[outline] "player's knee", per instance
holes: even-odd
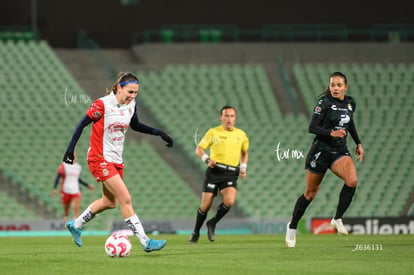
[[[356,188],[358,183],[358,179],[353,179],[351,180],[350,180],[344,183],[349,187],[354,188]]]
[[[227,208],[231,208],[235,203],[235,198],[233,199],[229,199],[223,202],[224,206]]]
[[[311,201],[314,199],[317,193],[317,190],[308,190],[304,192],[304,196],[306,200]]]
[[[202,212],[207,213],[210,209],[211,206],[210,205],[206,206],[205,205],[201,205],[199,208]]]
[[[124,198],[121,200],[120,201],[121,204],[126,205],[132,205],[132,200],[130,196],[129,196],[125,198]]]

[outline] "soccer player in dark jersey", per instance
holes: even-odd
[[[210,241],[215,241],[215,229],[216,225],[228,212],[235,202],[237,193],[237,179],[240,173],[241,180],[246,177],[246,173],[248,158],[249,139],[244,131],[238,128],[234,127],[236,119],[236,108],[229,106],[224,106],[220,112],[221,125],[208,130],[198,145],[195,151],[196,155],[202,159],[207,165],[202,194],[201,204],[196,213],[196,220],[194,230],[189,240],[192,243],[197,243],[199,238],[200,229],[206,218],[215,196],[220,192],[223,202],[218,206],[217,211],[214,217],[207,221],[207,236]],[[207,155],[206,151],[209,147],[210,152],[210,156]]]
[[[339,196],[339,200],[335,215],[331,221],[331,226],[337,230],[338,234],[347,235],[348,233],[342,222],[342,217],[350,205],[358,182],[356,171],[353,161],[347,148],[346,139],[349,133],[356,144],[356,156],[358,161],[362,161],[364,153],[353,119],[353,115],[355,111],[355,102],[352,97],[345,95],[348,86],[346,76],[340,72],[334,72],[330,77],[330,82],[327,90],[319,100],[313,111],[313,114],[309,128],[309,132],[316,135],[307,156],[305,165],[306,171],[306,186],[304,194],[297,199],[290,222],[287,225],[287,229],[285,241],[288,247],[295,247],[296,241],[296,233],[297,225],[309,204],[314,198],[319,189],[322,180],[328,168],[336,175],[344,181],[344,185]]]

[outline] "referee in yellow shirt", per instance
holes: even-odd
[[[246,133],[242,130],[234,127],[236,119],[237,112],[235,108],[231,106],[224,106],[220,112],[221,125],[208,130],[196,148],[195,152],[207,165],[203,187],[201,203],[196,215],[196,220],[194,230],[188,242],[194,243],[198,242],[201,227],[206,219],[209,210],[215,197],[219,191],[223,201],[218,207],[214,217],[207,221],[208,238],[211,242],[215,240],[215,229],[216,225],[230,209],[235,202],[237,193],[237,180],[240,173],[241,180],[246,177],[249,141]],[[210,156],[205,152],[210,147]]]

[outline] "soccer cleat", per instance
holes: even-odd
[[[348,231],[346,229],[343,224],[342,219],[332,219],[331,222],[331,226],[336,229],[338,234],[341,235],[348,235]]]
[[[199,234],[194,232],[193,232],[190,237],[189,241],[187,242],[193,243],[197,243],[199,239]]]
[[[207,234],[208,240],[212,242],[215,241],[215,229],[216,225],[212,220],[208,220],[210,221],[207,221],[206,226],[207,224]]]
[[[81,235],[82,229],[77,228],[74,226],[74,222],[73,220],[66,222],[66,227],[72,235],[73,238],[72,239],[75,244],[79,247],[83,246],[82,245],[82,241],[80,237]]]
[[[149,239],[146,246],[147,247],[143,247],[144,251],[149,253],[150,252],[160,250],[166,245],[167,241],[165,240],[157,240]]]
[[[289,248],[291,248],[295,247],[296,241],[296,229],[293,229],[289,228],[290,224],[290,221],[287,225],[286,232],[285,240],[286,244]]]

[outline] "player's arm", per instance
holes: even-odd
[[[61,174],[58,172],[56,176],[54,181],[54,185],[52,190],[50,194],[52,196],[54,196],[56,193],[57,187],[59,183],[61,178]]]
[[[210,167],[212,168],[215,167],[216,163],[216,161],[210,158],[204,149],[199,145],[198,145],[195,150],[195,154],[204,162]]]
[[[158,129],[149,126],[145,124],[140,122],[136,110],[135,110],[130,122],[130,127],[134,130],[138,132],[145,133],[145,134],[158,135],[166,142],[167,142],[166,146],[169,147],[173,147],[173,139],[166,133]]]
[[[247,151],[243,151],[241,152],[240,165],[240,175],[242,179],[246,179],[245,178],[247,175],[247,169],[248,157],[248,153]]]
[[[79,183],[86,187],[91,191],[94,191],[94,186],[89,184],[80,178],[79,179]]]
[[[310,133],[321,136],[329,136],[331,131],[331,129],[327,129],[320,126],[321,123],[323,119],[323,116],[317,114],[313,114],[309,127],[309,133]]]
[[[310,134],[311,133],[320,136],[326,136],[339,137],[341,138],[346,136],[346,131],[342,129],[335,130],[329,129],[324,128],[320,126],[322,121],[324,118],[326,114],[326,107],[324,107],[323,102],[320,102],[315,108],[312,117],[308,130]]]
[[[364,153],[364,151],[357,131],[356,128],[354,121],[352,120],[349,126],[348,130],[351,136],[356,144],[356,148],[355,152],[357,156],[357,160],[362,161]]]
[[[64,162],[69,164],[73,164],[74,156],[74,151],[77,143],[81,135],[84,128],[88,125],[94,121],[92,120],[86,113],[79,122],[76,127],[73,134],[70,142],[66,150],[66,152],[63,159]]]

